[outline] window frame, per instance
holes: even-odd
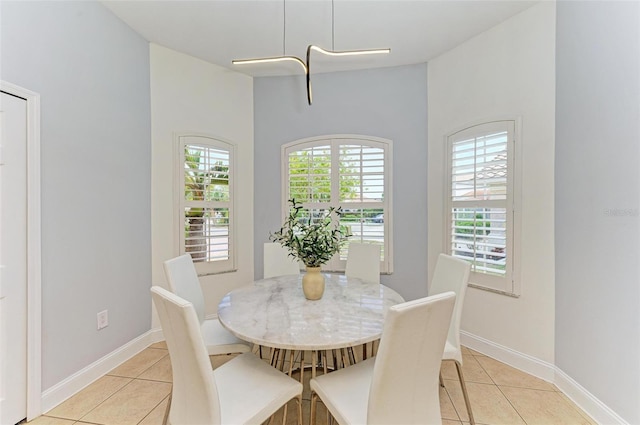
[[[383,224],[384,234],[384,240],[382,248],[384,254],[380,264],[380,274],[393,274],[393,237],[392,230],[393,216],[392,183],[393,145],[391,140],[371,136],[353,135],[341,135],[328,135],[301,139],[281,145],[281,208],[283,221],[289,211],[289,153],[320,146],[331,146],[331,198],[329,202],[302,202],[305,208],[315,209],[341,206],[346,209],[366,208],[372,204],[352,202],[340,202],[339,195],[339,174],[335,175],[333,170],[339,170],[339,165],[340,145],[358,145],[383,149],[384,158],[383,185],[384,196],[381,202],[384,216]],[[322,266],[322,270],[333,272],[344,272],[346,267],[346,260],[341,260],[339,252],[328,262]]]
[[[178,256],[187,253],[185,248],[184,225],[185,217],[184,213],[187,202],[185,198],[184,166],[185,162],[184,146],[195,146],[226,151],[229,155],[229,170],[228,174],[229,186],[229,201],[203,201],[210,203],[212,208],[218,207],[221,202],[226,203],[229,211],[228,216],[228,258],[224,260],[213,260],[201,262],[194,261],[194,265],[199,276],[203,276],[237,271],[236,262],[236,240],[237,236],[236,227],[235,200],[236,147],[234,143],[207,134],[191,133],[180,133],[174,135],[174,206],[175,245]]]
[[[521,292],[520,279],[520,241],[521,169],[521,119],[517,117],[509,117],[475,122],[449,133],[444,136],[445,152],[445,170],[443,252],[452,255],[451,229],[453,225],[452,210],[457,203],[452,198],[452,191],[453,143],[467,139],[476,138],[493,133],[498,129],[506,131],[508,135],[507,146],[507,172],[506,183],[507,191],[504,206],[506,213],[506,272],[504,277],[471,271],[468,286],[512,297],[519,297]],[[496,208],[496,201],[466,201],[470,208]]]

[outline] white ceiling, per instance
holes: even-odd
[[[284,39],[287,53],[305,59],[307,45],[314,44],[328,49],[332,48],[332,31],[335,50],[378,48],[391,47],[391,54],[336,58],[329,58],[317,53],[312,53],[312,73],[405,65],[425,62],[531,6],[538,2],[529,0],[469,1],[447,0],[342,0],[330,0],[201,0],[195,1],[119,0],[102,2],[116,15],[147,40],[202,59],[212,63],[254,76],[301,74],[301,67],[295,64],[231,65],[232,59],[239,59],[282,55]]]

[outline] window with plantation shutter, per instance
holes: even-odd
[[[515,121],[497,121],[474,126],[448,136],[448,149],[449,189],[447,193],[447,221],[448,237],[447,250],[449,254],[467,261],[471,263],[472,269],[469,284],[508,294],[516,294],[514,282],[514,179]]]
[[[303,204],[304,209],[300,213],[300,220],[317,220],[331,207],[341,207],[343,212],[339,225],[348,230],[351,234],[349,241],[381,245],[381,272],[392,273],[391,220],[391,142],[383,139],[353,136],[306,139],[283,146],[283,185],[283,215],[288,214],[289,199],[295,199]],[[346,243],[340,253],[324,266],[325,270],[341,271],[345,269],[348,247]]]
[[[190,253],[200,275],[234,270],[233,239],[234,235],[233,198],[233,156],[234,148],[232,144],[204,136],[179,136],[178,140],[179,176],[177,184],[180,195],[179,224],[180,253]]]

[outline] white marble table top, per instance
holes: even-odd
[[[218,307],[218,317],[223,326],[239,338],[256,344],[283,349],[304,350],[323,350],[343,348],[353,346],[376,340],[381,336],[384,318],[389,307],[405,301],[398,293],[383,285],[367,283],[339,274],[325,274],[325,292],[320,300],[313,301],[307,300],[304,296],[301,285],[302,276],[290,275],[256,281],[252,285],[235,290],[227,294],[221,301]]]

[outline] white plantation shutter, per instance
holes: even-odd
[[[289,194],[288,199],[295,199],[300,202],[305,203],[315,202],[324,203],[330,202],[331,198],[331,146],[320,146],[310,147],[289,153],[288,164],[289,184]]]
[[[180,253],[190,253],[200,275],[234,270],[233,239],[233,209],[232,205],[233,185],[233,145],[205,136],[180,136],[178,140],[179,176],[177,184],[177,191],[180,195],[180,210],[178,227],[180,244]]]
[[[470,284],[510,294],[514,292],[513,270],[514,266],[513,250],[514,194],[513,186],[514,164],[514,142],[515,123],[511,121],[498,121],[474,126],[448,136],[449,168],[449,189],[446,196],[448,208],[447,227],[449,234],[447,250],[449,254],[470,262],[472,267]]]
[[[479,199],[486,200],[505,200],[507,195],[507,164],[508,132],[504,130],[481,136],[452,141],[452,200],[457,201],[471,201]]]
[[[360,145],[341,144],[338,151],[340,167],[339,184],[340,182],[340,202],[382,202],[384,198],[384,187],[385,153],[383,148]]]
[[[381,246],[381,271],[388,273],[392,272],[391,240],[389,232],[391,216],[390,206],[391,142],[381,139],[350,137],[308,139],[283,146],[284,170],[283,213],[288,214],[288,200],[294,198],[303,204],[304,209],[300,214],[300,220],[316,220],[322,216],[330,206],[343,208],[343,215],[339,223],[344,229],[348,228],[351,233],[350,241],[377,244]],[[344,271],[349,244],[345,244],[341,252],[323,268],[329,270]]]
[[[342,218],[341,224],[349,227],[352,235],[349,241],[381,245],[381,262],[385,257],[384,197],[385,191],[385,150],[381,147],[351,144],[340,144],[338,148],[338,155],[340,167],[339,184],[339,198],[340,204],[346,212]],[[343,248],[339,258],[345,262],[348,254],[348,245]]]

